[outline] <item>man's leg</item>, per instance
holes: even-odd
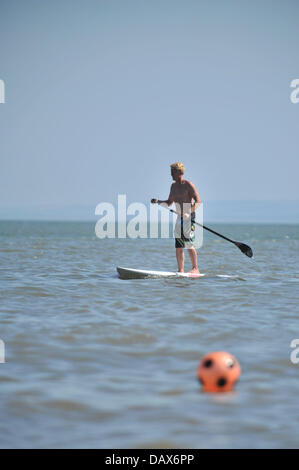
[[[184,248],[180,248],[176,247],[176,255],[178,266],[178,272],[184,272]]]
[[[192,248],[188,248],[188,252],[192,263],[192,271],[191,269],[190,273],[198,274],[199,272],[197,262],[197,253],[195,248],[193,246]]]

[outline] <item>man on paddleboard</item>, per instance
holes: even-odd
[[[170,192],[168,199],[163,201],[153,198],[150,203],[166,204],[169,206],[174,203],[176,204],[176,211],[179,215],[178,216],[174,233],[175,233],[175,238],[176,256],[178,264],[178,272],[184,272],[184,248],[187,247],[192,264],[191,274],[199,274],[196,249],[193,245],[195,229],[194,223],[195,221],[195,212],[201,201],[197,190],[194,184],[187,180],[184,180],[183,177],[185,170],[183,163],[178,162],[170,165],[171,169],[171,176],[175,182],[171,185]]]

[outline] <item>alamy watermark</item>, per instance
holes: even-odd
[[[139,202],[132,203],[127,207],[126,195],[118,195],[117,207],[108,202],[102,202],[97,205],[94,214],[102,217],[97,222],[95,228],[96,236],[101,239],[106,238],[129,238],[133,239],[140,238],[159,238],[159,230],[160,232],[160,238],[171,238],[182,239],[187,249],[191,244],[195,248],[201,248],[203,241],[203,203],[199,204],[194,213],[191,203],[184,203],[180,206],[170,210],[166,204],[151,204],[149,209],[147,205]],[[169,229],[174,226],[174,230]]]
[[[294,348],[290,355],[290,359],[293,364],[298,364],[299,362],[299,339],[293,339],[290,344],[290,347],[293,348]]]
[[[291,88],[294,88],[290,96],[290,99],[293,104],[295,104],[299,103],[299,79],[293,79],[290,85]]]
[[[3,80],[1,78],[0,81],[0,104],[4,104],[5,102],[5,84]]]
[[[4,341],[0,339],[0,363],[5,363],[5,345]]]

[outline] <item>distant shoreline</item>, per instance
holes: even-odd
[[[203,217],[206,224],[224,223],[257,224],[299,224],[299,201],[293,200],[288,201],[203,201]],[[0,206],[0,221],[15,221],[13,220],[36,221],[87,222],[95,222],[102,217],[94,214],[97,204],[71,204],[58,206],[57,204],[45,204],[41,205]],[[150,203],[143,201],[149,214]],[[116,219],[117,217],[117,205],[115,204]],[[129,220],[134,216],[131,216],[127,218]],[[128,205],[133,201],[128,201]]]
[[[50,223],[73,224],[95,224],[97,221],[97,219],[93,220],[87,220],[71,219],[67,220],[59,219],[0,219],[0,224],[3,223]],[[216,225],[245,225],[243,226],[250,225],[257,225],[266,226],[283,225],[287,226],[290,225],[294,226],[299,225],[299,221],[275,221],[271,222],[255,221],[219,221],[207,220],[203,222],[207,225],[211,224]]]

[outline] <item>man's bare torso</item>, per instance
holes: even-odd
[[[176,205],[176,211],[182,215],[184,213],[191,213],[191,205],[196,199],[196,190],[193,184],[185,179],[181,183],[177,182],[173,183],[171,187],[170,193],[170,197]]]

